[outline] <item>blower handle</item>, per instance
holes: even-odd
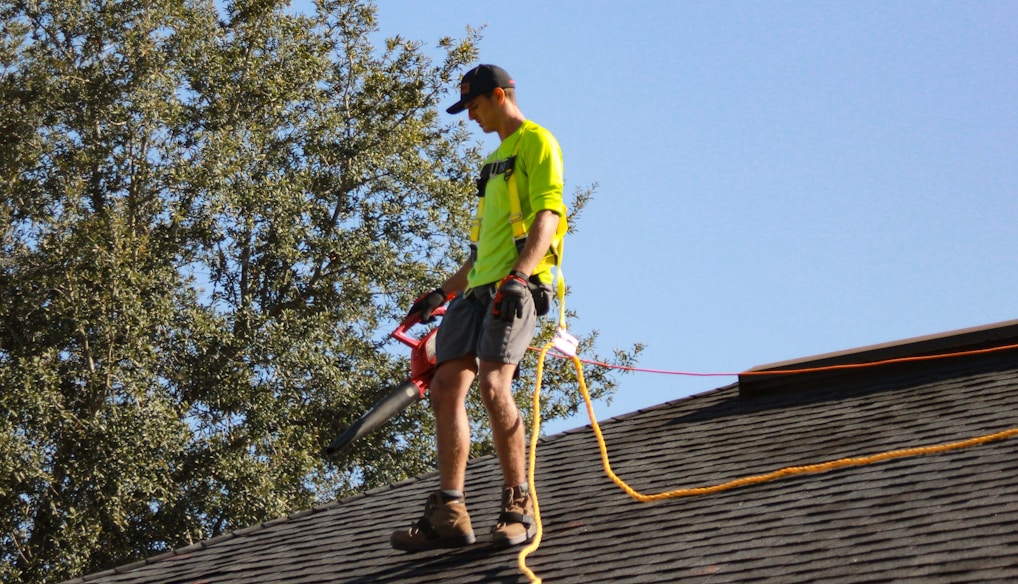
[[[421,323],[421,314],[417,312],[404,319],[391,334],[392,337],[413,349],[419,348],[426,336],[419,339],[410,336],[407,331],[415,325]],[[438,306],[432,313],[432,316],[441,316],[445,314],[446,310],[446,306]]]

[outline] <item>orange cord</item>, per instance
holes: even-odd
[[[641,368],[609,364],[604,362],[576,358],[582,363],[607,368],[625,371],[670,375],[706,377],[759,376],[797,374],[828,371],[865,368],[897,363],[923,361],[991,353],[1018,349],[1018,343],[990,348],[938,354],[897,358],[861,363],[841,364],[808,368],[734,372],[694,372]],[[551,356],[564,359],[572,359],[572,357],[555,352],[549,352]],[[542,349],[531,346],[529,350],[541,353]]]
[[[580,388],[599,447],[604,471],[615,484],[632,498],[642,503],[689,496],[711,494],[744,486],[766,482],[789,476],[825,472],[840,468],[866,465],[899,458],[940,453],[975,446],[1018,436],[1017,428],[943,444],[894,450],[866,456],[846,458],[811,465],[787,467],[764,474],[745,477],[712,486],[680,489],[649,495],[639,493],[614,473],[611,467],[604,438],[594,413],[592,403],[582,372],[582,363],[619,369],[685,375],[773,375],[871,367],[892,363],[928,360],[996,352],[1018,348],[1018,343],[1013,345],[945,354],[891,359],[875,362],[799,369],[750,372],[739,374],[696,374],[647,370],[611,365],[558,354],[552,355],[562,358],[570,358],[575,364]],[[533,501],[536,527],[535,538],[518,554],[518,568],[535,584],[543,582],[526,566],[526,557],[538,549],[543,535],[535,481],[536,454],[540,424],[540,394],[545,358],[555,342],[549,342],[540,351],[537,368],[537,377],[533,401],[533,423],[530,440],[528,482]]]

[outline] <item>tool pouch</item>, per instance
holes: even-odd
[[[536,315],[539,317],[549,314],[555,294],[553,288],[549,285],[541,282],[536,276],[532,276],[528,282],[528,286],[533,298]]]

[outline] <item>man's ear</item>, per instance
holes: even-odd
[[[506,95],[504,89],[497,87],[493,91],[493,95],[498,105],[502,105],[506,99]]]

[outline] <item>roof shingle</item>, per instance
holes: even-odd
[[[646,503],[632,500],[606,478],[593,434],[587,426],[540,441],[536,476],[545,539],[526,564],[547,582],[750,582],[887,582],[907,580],[930,582],[1018,582],[1018,440],[1006,440],[954,451],[788,478],[705,496]],[[769,390],[741,396],[739,383],[606,421],[602,425],[613,470],[641,494],[709,485],[782,468],[909,447],[951,442],[1018,426],[1018,351],[922,363],[921,367],[884,366],[862,374],[821,378],[789,391]],[[436,478],[430,474],[132,565],[82,579],[87,582],[175,584],[249,582],[288,584],[323,582],[522,582],[514,550],[495,551],[480,543],[464,550],[408,555],[388,548],[389,532],[416,519]],[[494,456],[469,463],[466,488],[471,515],[480,540],[498,513],[501,474]]]

